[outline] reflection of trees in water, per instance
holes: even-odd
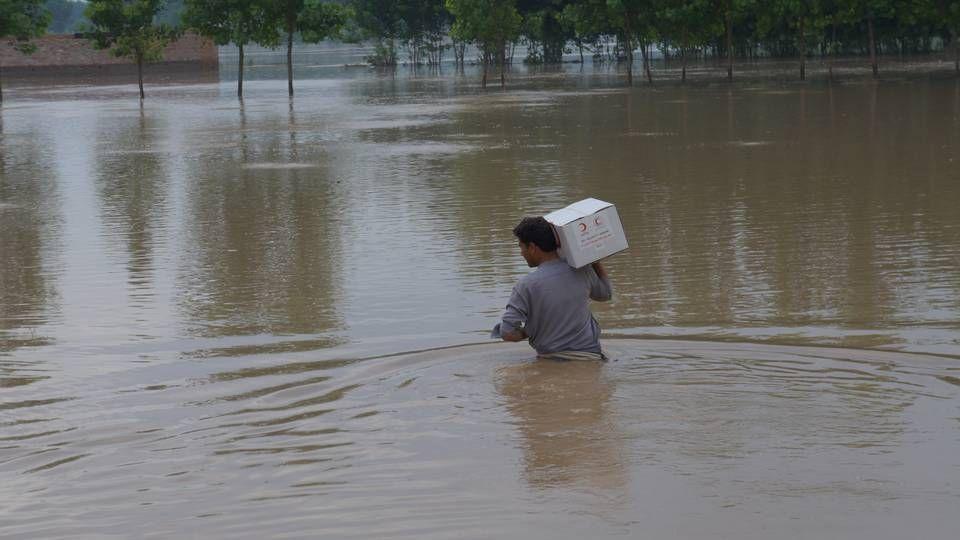
[[[536,487],[575,487],[623,490],[629,481],[621,435],[610,414],[610,400],[614,391],[614,383],[604,375],[604,364],[597,362],[568,362],[536,361],[500,368],[497,380],[497,389],[504,398],[507,409],[514,416],[521,438],[524,454],[524,474],[527,482]]]
[[[561,169],[582,172],[571,181],[588,185],[591,193],[618,202],[633,255],[610,260],[621,301],[597,309],[617,312],[621,320],[662,321],[686,324],[796,324],[831,323],[873,324],[930,317],[942,322],[956,316],[955,292],[960,288],[960,269],[942,264],[941,256],[957,256],[960,192],[953,181],[958,163],[949,161],[941,144],[954,139],[955,123],[937,113],[937,105],[948,98],[946,85],[928,85],[921,88],[890,86],[877,90],[872,87],[844,87],[810,91],[758,89],[729,96],[707,90],[598,96],[587,99],[605,104],[589,108],[590,118],[565,135],[577,142],[562,151]]]
[[[511,231],[523,216],[542,214],[584,197],[584,188],[575,186],[576,173],[562,168],[557,143],[557,130],[569,121],[565,115],[555,113],[556,105],[549,100],[526,109],[522,104],[484,100],[476,103],[468,100],[461,109],[452,114],[452,122],[445,127],[447,139],[472,147],[473,150],[456,154],[450,161],[450,174],[454,177],[449,181],[448,195],[456,210],[450,213],[450,228],[456,231],[465,248],[458,260],[471,285],[492,286],[502,285],[503,269],[523,264]]]
[[[38,328],[47,322],[55,306],[57,295],[56,284],[50,280],[51,256],[56,252],[61,215],[59,187],[51,161],[50,142],[42,140],[35,132],[0,135],[0,355],[26,345],[46,344],[48,340],[38,334]],[[39,378],[24,371],[22,363],[8,363],[0,359],[0,388],[27,384]],[[4,127],[0,118],[0,130]]]
[[[336,271],[339,252],[340,211],[331,201],[332,190],[326,168],[327,154],[315,145],[300,144],[292,115],[281,118],[257,119],[256,128],[249,127],[248,112],[242,116],[239,133],[234,125],[217,126],[215,132],[203,132],[203,138],[222,137],[237,143],[233,153],[218,148],[190,163],[192,183],[187,189],[188,211],[186,217],[188,267],[182,277],[182,305],[190,317],[202,326],[201,333],[219,335],[267,333],[317,333],[338,327]],[[309,168],[290,167],[309,163]],[[264,167],[244,167],[258,163]]]
[[[942,143],[956,138],[957,122],[937,108],[956,99],[951,84],[911,85],[866,85],[811,88],[769,87],[718,92],[710,89],[616,92],[569,96],[558,93],[497,97],[478,105],[469,98],[458,99],[447,124],[370,132],[372,144],[430,140],[475,146],[473,150],[455,153],[434,173],[419,179],[439,207],[435,218],[456,234],[465,285],[488,289],[501,285],[499,269],[520,264],[509,232],[520,215],[554,208],[589,195],[617,202],[631,245],[631,253],[608,261],[617,284],[617,302],[595,308],[628,324],[751,325],[881,324],[901,321],[957,319],[960,264],[945,265],[960,259],[959,189],[950,181],[958,166]]]
[[[48,273],[44,271],[45,258],[60,220],[58,186],[45,148],[49,143],[38,139],[32,132],[12,137],[8,135],[2,149],[15,142],[15,151],[3,150],[0,154],[0,264],[0,331],[43,323],[43,313],[56,294],[53,284],[48,281]]]
[[[110,141],[111,146],[97,158],[95,185],[100,202],[103,224],[109,237],[119,239],[126,251],[127,263],[127,292],[135,302],[144,303],[151,297],[154,284],[154,267],[156,254],[167,211],[167,176],[164,167],[167,157],[158,146],[158,126],[155,119],[147,118],[142,111],[138,118],[114,119],[108,124],[109,134],[97,139]]]

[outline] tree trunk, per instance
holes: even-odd
[[[732,35],[733,35],[732,20],[732,8],[731,3],[728,0],[726,16],[726,35],[727,57],[728,61],[727,72],[728,81],[733,81],[733,69],[734,65],[733,52],[734,54]]]
[[[140,99],[143,100],[145,99],[145,95],[143,85],[143,54],[137,54],[136,56],[138,75],[138,80]]]
[[[873,17],[872,12],[868,17],[868,34],[870,59],[872,68],[873,76],[878,78],[878,67],[876,53],[876,48],[874,32]]]
[[[459,50],[460,50],[458,41],[452,41],[452,48],[454,55],[455,67],[459,69],[461,62]]]
[[[653,83],[652,75],[651,60],[653,43],[651,41],[647,46],[646,52],[648,61],[647,67],[648,73],[647,72],[649,82]]]
[[[244,63],[244,48],[242,43],[238,43],[238,58],[239,56],[238,65],[238,82],[237,93],[238,99],[242,100],[243,96]]]
[[[804,18],[800,16],[799,23],[800,56],[800,79],[801,81],[805,80],[805,70],[806,48]]]
[[[1,104],[3,100],[2,83],[2,65],[0,65],[0,102]]]
[[[503,43],[500,49],[500,58],[501,62],[500,69],[500,85],[502,89],[505,88],[505,77],[506,55],[506,43]]]
[[[955,56],[954,60],[955,64],[955,70],[958,75],[960,75],[960,42],[958,42],[958,35],[956,30],[951,30],[952,36],[953,45]]]
[[[287,52],[287,64],[288,86],[288,93],[289,97],[294,97],[293,78],[292,56],[293,42],[293,31],[292,27],[288,27]]]
[[[488,71],[489,57],[489,53],[485,51],[482,54],[482,61],[483,65],[482,80],[481,84],[482,88],[486,89]]]
[[[830,81],[833,82],[833,69],[834,61],[836,54],[836,31],[837,25],[835,19],[832,23],[832,30],[830,50],[828,52],[829,56],[828,63],[828,76]]]
[[[633,86],[633,74],[632,70],[633,64],[633,57],[632,34],[630,26],[630,13],[625,11],[624,16],[625,16],[624,23],[626,58],[627,56],[627,80],[628,86]]]
[[[649,56],[647,48],[648,44],[645,42],[641,42],[641,51],[643,66],[644,71],[648,81],[648,83],[653,83],[651,71],[649,65]]]
[[[681,55],[682,69],[681,83],[686,83],[687,61],[687,49],[685,46],[681,46],[681,50],[680,51]]]

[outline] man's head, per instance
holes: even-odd
[[[513,229],[513,233],[517,238],[521,254],[530,267],[537,267],[542,263],[559,257],[556,252],[558,245],[551,225],[542,217],[526,217]]]

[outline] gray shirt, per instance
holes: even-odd
[[[571,351],[601,352],[599,343],[600,327],[588,307],[588,300],[607,301],[612,298],[612,290],[608,279],[600,279],[590,265],[578,270],[570,267],[563,260],[554,260],[542,264],[533,271],[521,278],[514,287],[500,325],[500,332],[511,332],[522,327],[528,336],[530,345],[540,354]]]

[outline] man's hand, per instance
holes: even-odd
[[[595,262],[591,265],[597,276],[601,279],[607,279],[608,275],[605,269],[600,262]]]
[[[508,332],[501,332],[501,336],[504,341],[511,342],[517,342],[522,341],[528,338],[525,332],[521,329]]]

